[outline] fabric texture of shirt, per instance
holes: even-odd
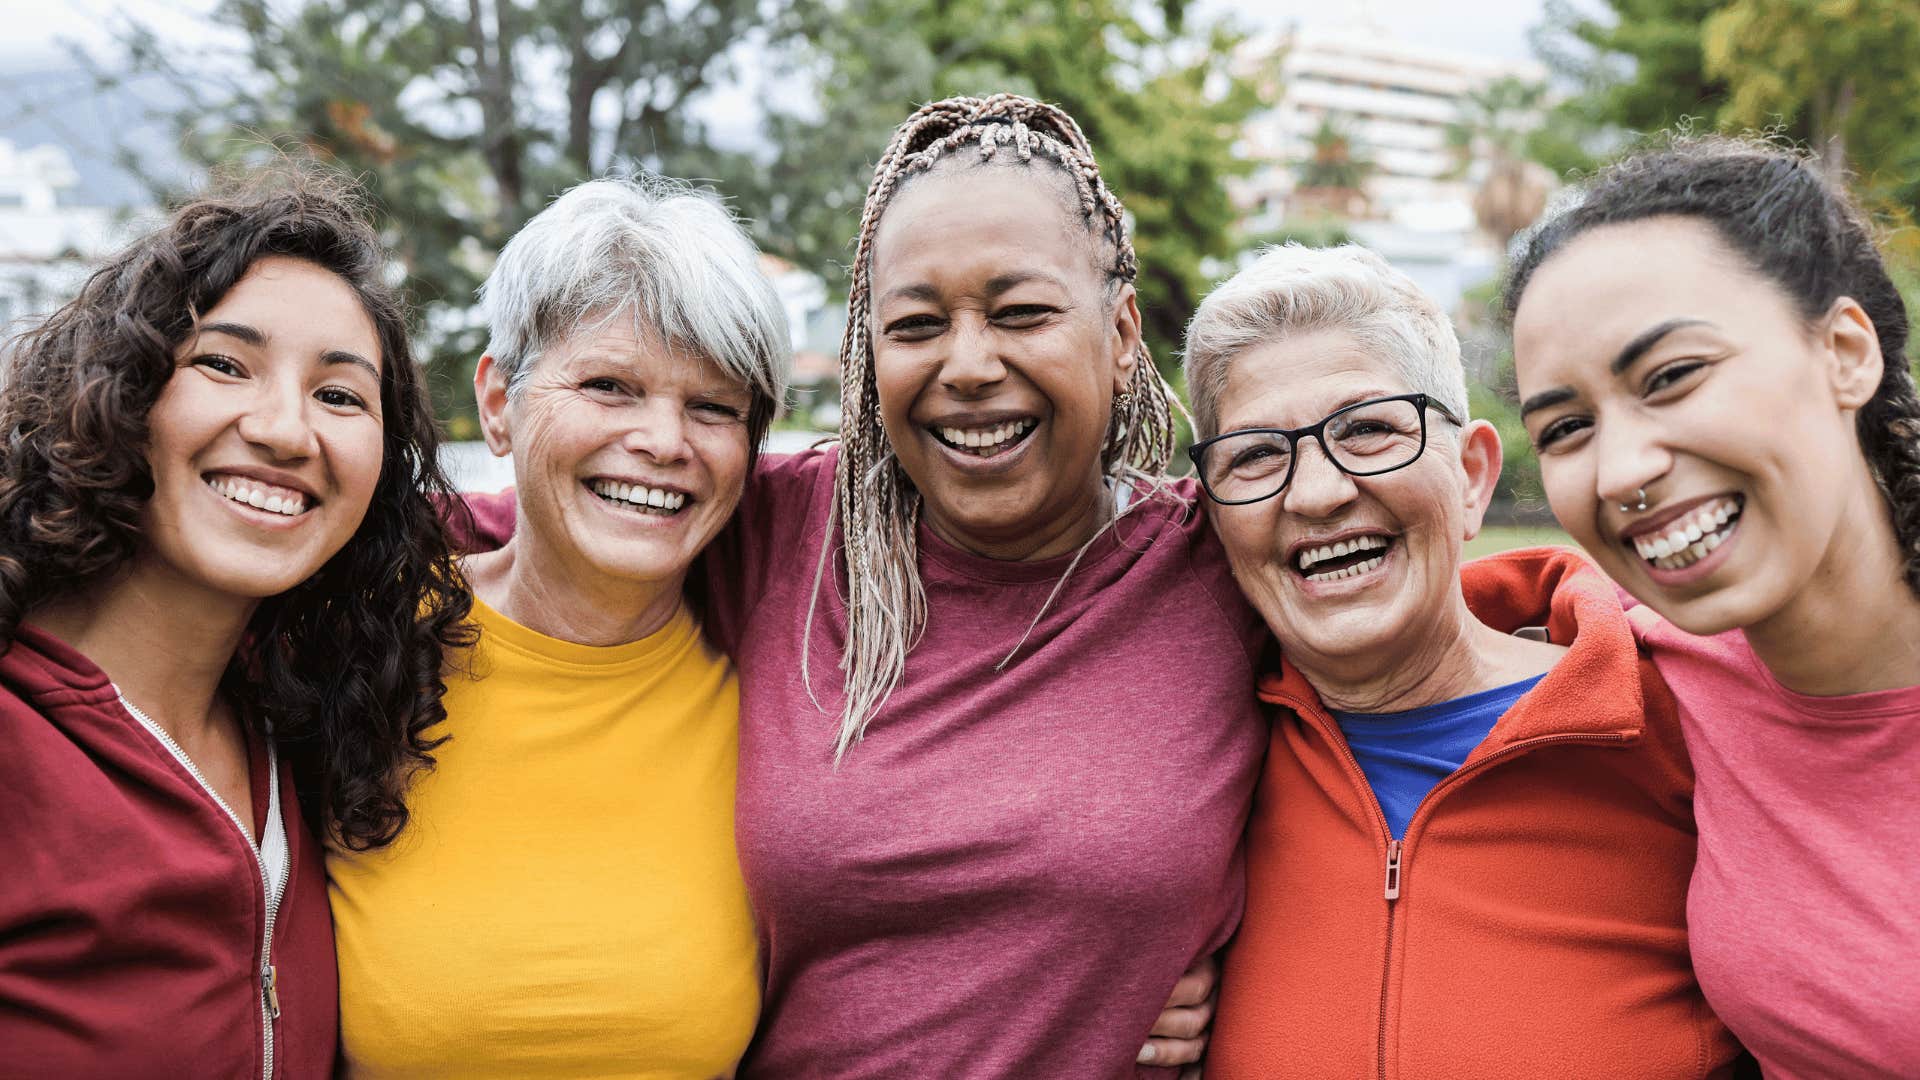
[[[632,1077],[706,1080],[733,1067],[751,1034],[759,999],[754,933],[732,838],[738,692],[732,666],[708,644],[684,607],[663,629],[629,645],[594,647],[553,639],[514,622],[475,599],[480,641],[448,677],[447,720],[429,733],[451,736],[407,792],[411,821],[393,845],[369,853],[330,852],[328,862],[340,960],[342,1043],[348,1075],[363,1077]]]
[[[1402,837],[1420,801],[1441,781],[1457,769],[1492,729],[1499,717],[1540,680],[1537,676],[1467,696],[1411,710],[1388,713],[1331,712],[1381,806],[1393,837]]]
[[[22,625],[0,665],[0,1078],[259,1077],[266,1073],[266,1025],[271,1025],[273,1078],[331,1077],[337,1036],[335,963],[320,850],[291,798],[281,799],[289,866],[266,953],[269,904],[256,845],[271,798],[266,742],[248,731],[252,819],[245,828],[157,735],[128,712],[108,675],[75,649],[30,625]],[[265,975],[271,968],[278,1017],[269,1014]],[[284,794],[294,790],[284,763],[278,779]]]
[[[1634,623],[1677,697],[1697,778],[1695,801],[1701,844],[1687,904],[1695,968],[1709,1001],[1760,1062],[1769,1080],[1909,1080],[1920,1075],[1920,871],[1913,849],[1920,827],[1920,687],[1829,697],[1799,694],[1778,684],[1738,630],[1705,639],[1683,633],[1644,607],[1635,607]]]
[[[772,1078],[1101,1078],[1172,1075],[1133,1062],[1180,973],[1231,935],[1242,904],[1241,835],[1268,728],[1249,694],[1264,628],[1236,590],[1195,488],[1140,506],[1092,544],[1044,616],[1028,631],[1072,556],[1019,564],[969,555],[921,526],[916,537],[930,618],[899,687],[838,766],[833,760],[846,621],[838,575],[820,591],[810,656],[802,656],[809,604],[831,505],[835,452],[771,461],[755,475],[734,531],[708,566],[714,625],[743,672],[739,848],[765,943],[767,1008],[742,1076]],[[818,707],[799,675],[809,671]]]
[[[1228,958],[1206,1070],[1209,1080],[1282,1077],[1669,1080],[1729,1075],[1739,1049],[1708,1009],[1689,965],[1685,897],[1696,845],[1689,803],[1692,786],[1673,700],[1650,662],[1641,656],[1611,582],[1573,550],[1537,549],[1500,555],[1463,566],[1464,597],[1476,618],[1502,632],[1540,625],[1569,650],[1420,805],[1401,840],[1393,840],[1371,787],[1314,690],[1291,664],[1262,679],[1261,696],[1276,706],[1273,738],[1249,828],[1247,913]]]

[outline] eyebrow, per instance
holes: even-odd
[[[230,322],[215,322],[201,325],[197,330],[200,335],[215,333],[226,335],[254,347],[265,346],[268,336],[262,331],[250,325]],[[346,350],[333,349],[323,352],[319,359],[323,366],[347,364],[363,368],[376,379],[380,379],[380,371],[377,365],[356,353]]]
[[[341,364],[348,364],[362,368],[377,380],[381,377],[378,366],[358,354],[344,350],[328,350],[321,355],[320,359],[323,365],[329,366]]]
[[[1036,281],[1064,288],[1064,284],[1052,275],[1037,271],[1014,271],[991,278],[984,285],[983,292],[990,297],[996,297],[1022,284]],[[880,305],[896,299],[935,302],[940,298],[939,290],[929,283],[917,283],[894,288],[881,297]]]
[[[1643,331],[1627,342],[1609,365],[1610,374],[1617,377],[1623,373],[1668,335],[1682,329],[1697,326],[1715,326],[1706,319],[1679,317],[1661,322]],[[1570,400],[1577,395],[1570,388],[1562,387],[1541,392],[1526,399],[1519,408],[1522,419],[1532,412]]]
[[[1610,365],[1610,374],[1617,376],[1623,373],[1664,337],[1680,329],[1696,326],[1712,326],[1706,320],[1695,318],[1673,318],[1656,325],[1638,334],[1623,347]]]

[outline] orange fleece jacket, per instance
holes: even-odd
[[[1505,632],[1539,625],[1570,651],[1495,724],[1487,739],[1422,801],[1400,842],[1392,842],[1382,811],[1333,718],[1299,672],[1287,664],[1261,681],[1260,697],[1276,706],[1270,751],[1248,825],[1246,917],[1229,951],[1207,1070],[1208,1079],[1291,1077],[1528,1080],[1532,1078],[1697,1078],[1729,1075],[1738,1047],[1704,1002],[1689,965],[1684,904],[1695,854],[1691,775],[1672,697],[1633,639],[1614,586],[1580,555],[1568,549],[1532,549],[1473,562],[1462,569],[1466,601],[1478,619]]]

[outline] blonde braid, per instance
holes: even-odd
[[[984,162],[1009,149],[1024,164],[1040,157],[1058,166],[1071,182],[1082,218],[1109,244],[1112,261],[1106,270],[1117,282],[1133,283],[1138,267],[1122,205],[1104,183],[1085,136],[1073,118],[1054,106],[1013,94],[998,94],[982,99],[959,97],[925,105],[899,126],[878,162],[865,199],[850,282],[847,323],[841,346],[842,404],[841,443],[828,536],[838,527],[847,579],[847,634],[842,657],[844,700],[834,754],[840,760],[901,681],[908,656],[928,622],[926,593],[918,571],[916,532],[922,499],[897,460],[880,421],[874,366],[870,290],[873,240],[882,214],[904,182],[933,168],[946,155],[973,145]],[[1165,490],[1165,471],[1173,453],[1176,398],[1142,343],[1136,345],[1129,393],[1117,400],[1102,448],[1101,468],[1113,483],[1153,492]],[[802,677],[812,696],[809,654],[819,590],[827,578],[832,545],[823,545],[803,643]]]

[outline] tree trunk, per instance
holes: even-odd
[[[479,134],[482,155],[497,186],[501,202],[496,220],[504,236],[518,226],[524,194],[524,180],[521,144],[513,114],[513,95],[516,85],[513,63],[513,38],[504,9],[509,0],[497,0],[493,32],[489,37],[482,0],[468,0],[469,14],[468,26],[469,40],[475,52],[476,76],[476,98],[481,108],[483,129]]]

